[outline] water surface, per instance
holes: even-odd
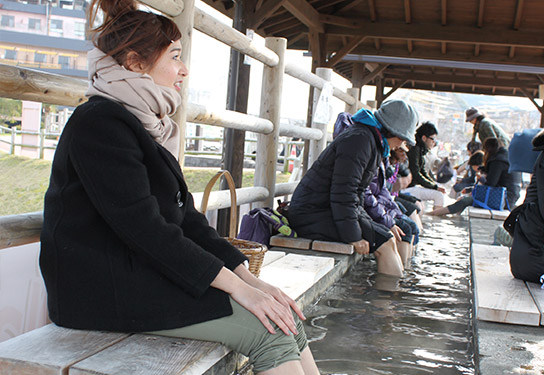
[[[376,263],[368,258],[355,265],[345,277],[330,288],[316,304],[306,310],[306,328],[312,351],[322,374],[474,374],[471,291],[469,267],[469,247],[468,218],[458,217],[444,219],[424,217],[425,231],[411,265],[401,280],[376,273]]]

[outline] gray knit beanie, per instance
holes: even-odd
[[[415,129],[418,122],[418,115],[415,109],[409,104],[401,100],[391,100],[382,104],[378,110],[373,114],[384,127],[388,131],[393,135],[406,141],[409,145],[413,146],[416,144],[415,135]]]

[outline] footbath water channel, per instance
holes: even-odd
[[[354,266],[345,277],[331,287],[316,304],[304,310],[307,317],[305,324],[312,351],[322,374],[475,374],[472,294],[470,266],[468,217],[436,218],[425,216],[424,221],[425,232],[421,237],[417,252],[412,260],[411,266],[401,280],[376,273],[376,266],[374,260],[364,259]]]

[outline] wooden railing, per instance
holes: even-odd
[[[280,126],[281,95],[283,84],[283,75],[287,74],[316,88],[314,95],[318,96],[325,85],[330,83],[331,70],[327,68],[318,68],[318,74],[307,72],[295,65],[285,63],[286,40],[282,38],[266,38],[264,46],[256,45],[250,38],[226,25],[194,6],[194,0],[142,0],[142,2],[170,16],[184,28],[194,20],[194,28],[263,63],[264,65],[262,84],[261,108],[259,117],[222,109],[214,109],[192,103],[184,103],[186,121],[254,132],[258,134],[254,187],[236,189],[239,204],[252,203],[259,205],[272,206],[274,197],[292,194],[297,183],[275,184],[278,136],[295,137],[310,141],[311,161],[325,148],[326,140],[326,124],[312,124],[312,127]],[[0,97],[71,106],[76,106],[86,101],[84,94],[87,88],[87,81],[38,71],[0,64]],[[0,221],[0,248],[36,241],[41,227],[41,212],[3,217]],[[208,205],[209,209],[225,208],[231,205],[227,190],[211,193]],[[333,95],[346,103],[346,109],[352,112],[364,106],[356,98],[334,87]],[[198,207],[202,193],[195,193],[195,203]],[[190,48],[184,47],[184,52],[190,56]]]

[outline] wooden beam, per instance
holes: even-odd
[[[338,62],[342,61],[342,59],[354,49],[362,42],[364,38],[362,37],[356,37],[352,39],[345,45],[339,50],[336,53],[327,63],[326,66],[330,68],[334,67]]]
[[[529,99],[531,100],[531,101],[539,111],[543,116],[544,114],[544,107],[540,106],[536,101],[534,96],[530,93],[530,91],[525,88],[521,87],[520,88],[520,89],[525,96]]]
[[[441,52],[444,56],[447,52],[447,44],[446,42],[442,42],[441,45]]]
[[[319,17],[320,22],[321,22],[325,24],[329,24],[351,28],[358,28],[360,24],[360,20],[357,20],[353,18],[349,19],[345,17],[330,15],[324,14],[320,14]]]
[[[153,8],[171,17],[175,17],[181,14],[184,8],[184,4],[183,0],[140,0],[138,1]]]
[[[383,97],[383,101],[388,100],[386,99],[390,96],[397,90],[403,86],[408,82],[408,80],[404,80],[394,85],[391,90],[386,93]]]
[[[304,33],[298,33],[292,38],[288,38],[288,47],[292,46],[295,43],[304,37],[308,35]]]
[[[381,50],[381,44],[379,38],[374,38],[374,43],[376,50]]]
[[[515,55],[515,48],[517,47],[511,46],[509,50],[509,58],[512,59]]]
[[[447,25],[447,0],[442,0],[441,3],[441,23],[443,26]]]
[[[453,83],[463,85],[475,85],[489,87],[515,88],[524,87],[526,88],[535,85],[535,81],[528,81],[524,82],[516,79],[502,79],[479,77],[454,75],[442,74],[409,73],[398,72],[389,70],[385,75],[386,78],[395,79],[411,79],[420,82]]]
[[[372,22],[375,22],[377,18],[376,8],[375,4],[375,0],[370,0],[368,1],[370,17]]]
[[[306,0],[287,0],[283,3],[283,7],[287,9],[290,13],[311,29],[316,29],[319,33],[324,33],[324,27],[319,18],[319,14],[317,10],[310,5]]]
[[[362,3],[366,0],[355,0],[345,5],[337,10],[336,10],[335,14],[339,14],[352,8]]]
[[[301,22],[298,19],[294,18],[290,18],[290,19],[283,21],[285,22],[278,23],[272,26],[264,25],[263,28],[264,30],[266,35],[276,35],[281,32],[288,29],[299,26],[301,26]],[[306,29],[308,28],[304,26]]]
[[[381,65],[371,73],[367,75],[365,75],[361,82],[361,87],[369,83],[385,71],[389,65],[387,64],[383,65]]]
[[[269,17],[281,7],[286,0],[268,0],[264,2],[260,8],[256,10],[253,16],[254,22],[253,28],[257,28]]]
[[[474,56],[479,56],[480,54],[480,44],[475,44],[474,51]]]
[[[409,58],[432,59],[450,61],[457,61],[499,64],[524,65],[531,65],[543,67],[544,63],[543,57],[539,56],[525,56],[517,54],[514,58],[509,59],[507,54],[483,53],[476,56],[471,51],[453,51],[450,48],[445,55],[441,53],[440,49],[417,48],[410,54],[404,46],[391,47],[389,46],[383,46],[379,51],[380,56],[404,57]],[[377,54],[376,48],[371,45],[362,43],[353,51],[358,55],[373,55]]]
[[[320,67],[325,67],[326,49],[325,51],[326,45],[326,37],[323,33],[319,33],[315,30],[311,30],[309,34],[309,47],[312,57],[312,72],[315,72],[315,68]]]
[[[514,22],[513,27],[514,30],[518,30],[519,29],[522,16],[522,12],[523,8],[524,0],[518,0],[516,10]]]
[[[404,0],[404,4],[405,22],[408,24],[410,24],[412,20],[411,16],[410,1],[411,0]]]
[[[411,40],[407,40],[407,48],[409,53],[411,54],[413,51],[413,42]]]
[[[365,64],[356,62],[354,63],[353,64],[353,68],[351,78],[352,76],[352,83],[353,87],[360,88],[364,85],[362,83],[364,76]]]
[[[361,36],[385,39],[389,39],[404,40],[408,38],[421,41],[446,42],[466,44],[473,44],[477,43],[482,44],[502,46],[513,46],[544,49],[544,33],[538,32],[524,31],[499,28],[487,28],[483,29],[463,26],[443,26],[435,24],[410,24],[390,22],[377,22],[373,23],[360,23],[358,28],[349,28],[332,25],[327,28],[327,33],[333,35],[342,35]]]
[[[483,26],[484,10],[485,4],[485,0],[480,0],[479,3],[478,16],[477,23],[477,27],[481,28]]]

